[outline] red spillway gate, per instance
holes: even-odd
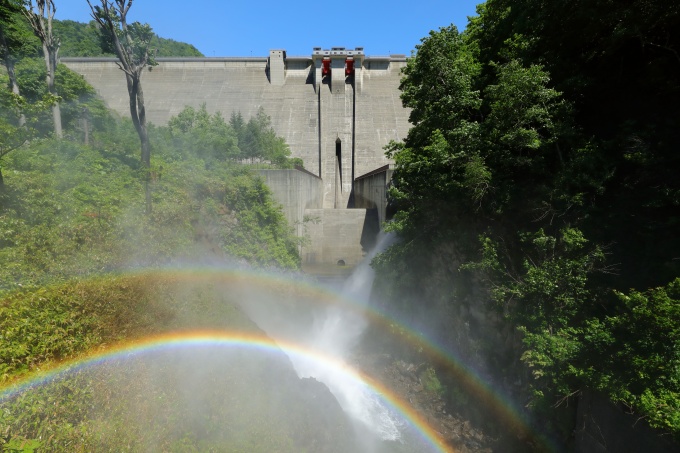
[[[350,57],[346,59],[345,64],[345,75],[348,76],[352,76],[354,73],[354,59]]]

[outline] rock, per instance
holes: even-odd
[[[474,451],[475,450],[479,450],[481,449],[481,445],[477,442],[472,440],[466,440],[464,444],[465,444],[465,446]]]
[[[415,365],[411,363],[407,363],[401,360],[400,360],[396,362],[396,364],[397,370],[401,373],[406,376],[413,376],[416,370],[416,366]]]

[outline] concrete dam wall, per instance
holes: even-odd
[[[340,67],[331,69],[331,77],[322,75],[323,54],[304,57],[285,57],[285,51],[271,51],[270,57],[242,58],[159,58],[158,65],[147,69],[142,78],[148,120],[156,124],[165,124],[187,106],[197,108],[204,104],[210,113],[221,112],[226,119],[234,112],[239,112],[248,120],[261,106],[271,118],[274,129],[289,145],[293,156],[302,158],[305,168],[324,179],[324,208],[346,207],[354,178],[390,163],[384,155],[383,147],[391,140],[403,140],[409,128],[408,110],[402,107],[398,88],[405,57],[362,57],[356,59],[352,81],[344,75],[347,50],[335,59]],[[123,116],[129,117],[129,102],[124,75],[113,58],[62,58],[61,62],[84,77],[93,86],[109,107]],[[330,80],[337,74],[337,80]]]
[[[322,220],[313,230],[309,256],[313,261],[355,263],[356,250],[364,250],[356,242],[362,235],[366,216],[358,213],[322,213],[317,210],[344,210],[354,207],[355,179],[393,163],[384,156],[384,147],[392,140],[402,140],[411,126],[408,122],[409,110],[402,107],[399,88],[401,69],[407,64],[404,56],[371,57],[364,55],[362,47],[351,50],[336,47],[326,51],[315,47],[310,56],[288,57],[284,50],[272,50],[268,57],[200,58],[159,58],[157,66],[147,68],[142,78],[147,118],[150,122],[161,125],[190,105],[196,109],[204,104],[209,113],[221,112],[226,120],[234,112],[240,112],[246,120],[255,114],[260,107],[271,117],[273,129],[289,143],[292,156],[302,158],[306,171],[318,177],[318,182],[296,175],[269,177],[268,182],[292,223],[299,230],[305,216],[305,209],[315,209],[314,218],[333,219],[332,223],[345,225],[334,239],[324,239],[324,231],[334,230]],[[61,62],[74,71],[84,76],[111,109],[129,118],[129,102],[125,79],[114,58],[62,58]],[[362,208],[381,208],[380,221],[384,220],[384,201],[367,202],[362,196]],[[337,242],[339,237],[354,244],[348,248],[354,251],[344,256]],[[349,234],[347,225],[354,222],[359,231]],[[291,204],[292,192],[301,202]],[[333,245],[318,242],[333,240]]]

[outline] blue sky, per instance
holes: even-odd
[[[285,49],[288,55],[309,55],[315,45],[325,49],[335,46],[354,47],[363,46],[367,55],[407,54],[431,31],[453,23],[461,30],[465,28],[468,16],[475,15],[476,5],[482,0],[420,0],[410,1],[396,0],[388,2],[347,0],[334,2],[250,0],[235,1],[219,0],[134,0],[127,20],[148,23],[159,36],[193,44],[206,56],[267,56],[270,49]],[[90,18],[86,0],[56,0],[56,19],[88,22]],[[90,0],[94,5],[98,0]]]

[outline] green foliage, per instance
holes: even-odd
[[[54,20],[53,27],[55,32],[61,39],[60,55],[64,57],[82,57],[111,56],[113,55],[103,53],[101,47],[95,21],[91,21],[87,24],[69,20]]]
[[[66,57],[81,57],[114,56],[112,49],[108,51],[102,48],[96,22],[92,21],[86,24],[69,20],[55,20],[53,25],[56,32],[61,39],[62,44],[60,50],[60,55]],[[150,42],[150,46],[154,49],[156,57],[200,57],[204,56],[193,45],[177,41],[170,39],[162,38],[154,34]]]
[[[2,174],[2,158],[9,153],[27,145],[30,140],[38,135],[37,129],[40,118],[49,107],[56,101],[55,97],[47,93],[37,102],[29,103],[24,96],[18,95],[8,90],[0,90],[0,190],[4,185],[4,180]]]
[[[138,79],[140,69],[146,66],[155,66],[155,55],[151,47],[151,41],[155,36],[149,24],[136,21],[128,23],[127,14],[132,4],[131,0],[127,4],[120,2],[101,1],[99,6],[88,1],[96,26],[95,28],[99,35],[99,41],[103,51],[115,55],[119,60],[121,64],[128,72],[128,76]]]
[[[126,55],[133,61],[135,65],[144,62],[150,66],[156,66],[155,55],[152,53],[151,42],[155,36],[150,25],[145,23],[135,22],[129,24],[126,31],[119,29],[116,31],[122,44],[126,49]]]
[[[171,143],[160,138],[170,136],[165,128],[152,129],[151,134],[159,145],[152,167],[154,212],[149,216],[143,215],[143,181],[139,173],[134,130],[128,121],[108,131],[94,131],[92,140],[97,149],[66,141],[47,140],[33,143],[20,152],[12,153],[4,157],[5,190],[0,196],[0,242],[1,279],[3,288],[12,288],[19,284],[39,284],[54,278],[93,274],[110,269],[116,269],[130,264],[159,265],[181,257],[192,259],[211,254],[216,257],[233,252],[240,257],[252,259],[254,265],[296,267],[299,260],[292,232],[261,181],[237,164],[215,160],[208,162],[191,154],[191,148],[173,149]],[[239,243],[242,238],[252,249],[250,256]],[[247,227],[258,228],[262,231],[250,231]]]
[[[155,48],[157,57],[202,57],[204,56],[194,45],[166,38],[162,38],[157,35],[151,42],[151,46]]]
[[[607,341],[587,338],[589,345],[599,357],[607,357],[609,366],[589,377],[593,387],[604,389],[616,400],[640,409],[648,418],[650,425],[676,433],[680,430],[680,277],[667,285],[642,292],[631,290],[628,294],[617,292],[616,296],[620,304],[616,314],[607,316],[597,332],[603,331]]]
[[[424,199],[443,200],[453,195],[465,197],[466,188],[462,185],[468,165],[467,178],[477,178],[479,184],[472,190],[477,198],[488,180],[484,164],[479,155],[479,125],[468,120],[480,107],[479,93],[471,87],[473,79],[479,68],[454,25],[432,33],[418,45],[416,56],[408,61],[400,87],[404,105],[411,108],[410,121],[414,124],[404,144],[392,143],[388,146],[387,155],[395,159],[397,170],[393,178],[393,186],[390,193],[403,214],[398,215],[416,218],[427,216],[428,204]],[[427,234],[434,234],[428,227]]]
[[[680,359],[678,339],[680,335],[680,279],[676,279],[665,287],[655,288],[642,293],[633,290],[628,294],[616,292],[617,307],[602,319],[592,318],[579,320],[577,316],[572,316],[568,326],[552,326],[539,330],[528,327],[520,327],[525,334],[524,341],[527,346],[522,358],[532,368],[534,376],[540,381],[536,390],[539,396],[546,391],[566,395],[579,386],[586,386],[607,393],[612,400],[634,408],[644,415],[650,425],[661,430],[676,433],[680,430],[680,419],[677,412],[680,407],[680,381],[678,377]],[[589,310],[582,308],[580,317]],[[546,388],[541,388],[547,381],[551,382]]]
[[[63,127],[68,135],[76,134],[81,126],[84,111],[88,111],[92,121],[99,122],[108,120],[110,116],[101,100],[97,98],[94,90],[85,80],[82,76],[70,70],[65,66],[61,64],[56,67],[55,84],[61,106]],[[21,110],[29,115],[28,122],[30,126],[39,131],[48,131],[51,127],[51,114],[45,107],[50,105],[52,101],[45,82],[46,70],[43,60],[36,58],[28,58],[16,63],[16,69],[17,79],[21,93],[25,100]],[[7,76],[0,76],[0,81],[5,82]]]
[[[500,302],[508,304],[517,299],[517,306],[512,310],[521,325],[527,323],[538,329],[552,331],[569,325],[570,321],[587,311],[583,304],[594,302],[586,286],[588,276],[604,261],[604,254],[597,248],[589,250],[587,242],[579,230],[571,228],[564,228],[558,237],[547,236],[543,231],[521,235],[524,246],[524,256],[523,269],[517,276],[504,272],[493,280],[499,281],[508,280],[496,288],[494,296]],[[493,267],[497,269],[501,266],[505,269],[510,268],[510,263],[494,263]],[[491,247],[487,238],[483,238],[488,254]]]
[[[7,50],[9,56],[13,61],[17,61],[25,57],[34,57],[39,55],[41,48],[41,43],[33,33],[31,28],[22,12],[23,6],[19,1],[9,1],[5,1],[0,4],[0,35],[4,35],[4,40],[7,48],[3,49],[4,46],[0,43],[0,57],[6,65],[4,51]]]
[[[523,66],[540,65],[550,76],[550,83],[573,108],[573,127],[559,132],[562,137],[581,135],[581,141],[571,152],[587,147],[588,151],[577,158],[562,146],[564,165],[576,164],[560,192],[573,192],[582,181],[579,198],[565,197],[565,201],[586,201],[593,203],[580,227],[588,237],[603,244],[612,244],[611,251],[619,264],[619,278],[609,278],[607,284],[623,291],[629,284],[641,288],[658,286],[676,278],[680,269],[672,251],[680,247],[677,237],[678,215],[670,215],[680,203],[675,152],[679,143],[676,131],[680,120],[680,85],[672,73],[677,69],[680,40],[677,25],[680,15],[680,7],[669,2],[647,1],[626,3],[592,2],[581,4],[558,2],[547,6],[534,0],[511,1],[491,0],[479,9],[480,16],[472,21],[466,33],[477,49],[479,61],[484,64],[482,82],[492,84],[497,63],[505,64],[514,59],[521,61]]]
[[[239,222],[235,227],[225,232],[222,236],[226,249],[230,255],[246,259],[251,262],[264,266],[272,266],[277,265],[284,268],[294,269],[299,267],[299,258],[297,254],[298,240],[293,239],[292,232],[283,214],[271,197],[271,193],[269,189],[261,178],[254,178],[246,172],[234,175],[233,184],[225,192],[224,196],[225,204],[237,213]]]
[[[436,31],[432,31],[428,37],[421,40],[421,44],[416,46],[417,52],[414,58],[408,61],[400,87],[404,105],[411,108],[410,120],[415,126],[409,134],[408,144],[416,145],[427,139],[430,131],[439,130],[447,133],[456,131],[460,124],[480,108],[479,92],[472,88],[473,80],[480,68],[454,25]]]
[[[389,143],[386,154],[396,162],[390,198],[397,211],[389,228],[400,233],[402,241],[374,260],[380,287],[389,291],[391,304],[407,318],[423,316],[422,294],[446,300],[446,309],[453,313],[448,323],[462,324],[461,317],[484,299],[494,303],[473,310],[489,314],[493,307],[519,335],[510,349],[517,355],[504,363],[493,344],[482,350],[491,369],[501,369],[505,380],[514,372],[521,381],[525,373],[516,363],[521,359],[533,373],[531,404],[545,408],[560,404],[584,388],[594,388],[631,407],[655,426],[679,435],[677,346],[673,340],[678,334],[676,283],[658,288],[677,278],[680,270],[677,258],[680,193],[677,161],[680,90],[677,77],[680,8],[663,2],[590,3],[490,0],[478,7],[478,14],[462,35],[452,26],[429,33],[408,62],[401,83],[403,105],[412,109],[410,119],[413,125],[404,141]],[[460,344],[460,333],[450,332],[450,342]],[[479,317],[470,315],[464,321],[474,326]],[[430,290],[434,285],[442,288],[434,295]],[[476,347],[472,337],[466,347]]]
[[[267,161],[279,168],[292,168],[296,163],[289,159],[290,153],[288,146],[283,138],[277,136],[271,124],[271,119],[265,112],[261,106],[254,117],[251,117],[246,124],[240,114],[241,113],[233,114],[230,120],[230,124],[238,137],[240,152],[240,158],[248,160]]]
[[[235,132],[224,120],[219,112],[211,116],[207,111],[204,103],[198,111],[191,107],[187,107],[175,117],[171,118],[168,125],[174,141],[174,147],[179,150],[186,149],[193,149],[198,156],[206,160],[216,159],[221,160],[232,160],[239,157],[238,138]]]
[[[419,379],[423,386],[426,391],[431,392],[440,396],[443,396],[445,389],[439,380],[436,372],[433,367],[428,367],[420,373]]]
[[[0,91],[0,105],[3,109],[0,113],[0,158],[11,151],[20,147],[33,135],[33,131],[28,127],[20,127],[18,123],[19,116],[19,112],[24,111],[25,99],[10,92],[6,91]]]
[[[12,438],[3,446],[3,452],[14,453],[32,453],[39,449],[44,443],[34,439]]]
[[[175,117],[171,118],[168,125],[172,142],[171,148],[179,151],[184,155],[195,155],[209,162],[226,160],[266,164],[276,168],[291,168],[295,165],[301,165],[302,161],[298,158],[294,159],[290,158],[290,150],[282,137],[278,137],[271,125],[271,118],[260,108],[256,116],[245,122],[240,112],[233,113],[227,124],[219,111],[211,115],[204,104],[197,110],[191,107],[187,107]],[[177,158],[182,158],[178,153]]]
[[[0,449],[4,451],[27,451],[39,447],[38,451],[108,451],[158,449],[165,451],[223,451],[284,452],[311,451],[322,442],[331,451],[355,451],[349,422],[334,400],[314,401],[324,394],[297,377],[284,355],[227,348],[196,348],[175,348],[169,353],[160,351],[112,356],[89,366],[76,363],[53,373],[38,384],[15,388],[3,386],[0,402]],[[132,276],[105,276],[85,281],[74,280],[37,289],[12,292],[0,300],[0,324],[2,335],[0,362],[4,367],[1,382],[13,381],[22,374],[48,369],[65,359],[82,359],[86,352],[100,353],[122,341],[134,342],[138,338],[190,329],[205,329],[262,334],[238,307],[221,278],[196,280],[180,273],[143,273]]]
[[[0,382],[15,380],[17,376],[49,364],[77,357],[93,347],[189,326],[193,328],[214,328],[247,326],[248,322],[233,305],[210,302],[219,292],[214,288],[201,288],[189,286],[189,291],[181,288],[187,284],[170,274],[166,276],[147,274],[134,277],[101,277],[82,282],[76,281],[34,289],[16,291],[5,295],[0,304],[0,325],[2,329],[2,343],[0,347]],[[193,314],[200,307],[201,311]]]

